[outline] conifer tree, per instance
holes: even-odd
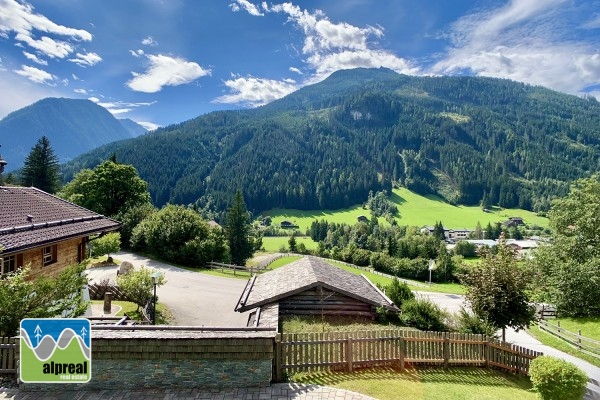
[[[59,161],[50,144],[49,140],[46,136],[42,136],[33,148],[25,160],[23,169],[21,170],[20,183],[25,186],[33,186],[46,192],[51,193],[56,193],[60,187],[61,183]]]
[[[232,206],[228,209],[226,219],[226,231],[231,257],[231,262],[236,265],[245,265],[247,259],[252,256],[254,248],[253,241],[250,235],[250,220],[241,191],[238,189],[235,195]]]

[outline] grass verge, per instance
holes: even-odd
[[[429,400],[489,400],[517,398],[521,400],[538,400],[537,394],[532,391],[529,379],[498,371],[489,369],[470,367],[455,367],[447,369],[439,368],[408,368],[404,371],[389,367],[360,370],[351,373],[339,372],[319,372],[296,374],[291,377],[294,382],[324,385],[356,392],[382,400],[402,399]]]
[[[560,322],[561,327],[572,332],[577,333],[578,330],[581,330],[581,335],[593,340],[600,341],[600,317],[582,317],[580,318],[559,318],[555,320],[551,320],[550,322],[556,325],[557,322]]]
[[[273,253],[278,252],[284,247],[286,250],[289,249],[289,241],[290,237],[286,236],[268,236],[262,238],[263,247],[265,251]],[[310,237],[304,236],[295,237],[297,246],[303,243],[308,250],[313,250],[317,249],[317,243],[313,241]]]
[[[528,333],[545,345],[549,346],[568,354],[586,361],[595,366],[600,368],[600,359],[586,354],[578,350],[563,340],[553,335],[542,330],[536,325],[528,329]]]
[[[135,303],[126,301],[117,301],[113,300],[112,304],[120,306],[121,310],[115,316],[125,316],[126,313],[131,319],[138,321],[142,321],[143,319],[142,315],[137,310],[138,307]],[[157,305],[157,324],[163,324],[167,325],[171,323],[173,319],[172,315],[169,309],[163,304],[159,302]],[[102,300],[92,300],[91,303],[101,305],[104,303]]]

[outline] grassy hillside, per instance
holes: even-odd
[[[390,200],[398,206],[399,214],[396,219],[399,225],[418,226],[432,225],[437,221],[441,221],[446,228],[462,228],[473,229],[479,221],[483,229],[489,223],[501,222],[512,216],[522,217],[527,224],[548,227],[548,219],[528,211],[519,209],[504,209],[494,208],[487,212],[483,212],[478,206],[454,206],[445,202],[437,196],[422,196],[403,188],[393,190]],[[271,216],[273,224],[277,225],[285,220],[292,222],[299,226],[300,231],[304,233],[315,219],[324,219],[330,222],[353,224],[357,222],[358,216],[364,215],[370,218],[369,210],[364,210],[360,204],[349,208],[337,210],[318,210],[308,211],[275,209],[263,214]],[[379,224],[388,224],[384,219],[380,217]]]

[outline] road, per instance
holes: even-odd
[[[169,308],[175,320],[174,324],[181,326],[215,326],[226,327],[245,326],[247,321],[247,315],[235,312],[234,308],[246,284],[246,280],[218,277],[190,271],[128,252],[120,252],[113,254],[113,258],[121,261],[129,261],[137,268],[143,265],[164,273],[167,283],[157,288],[157,295],[160,302]],[[88,277],[92,282],[108,278],[115,281],[118,265],[108,267],[97,267],[88,269]]]

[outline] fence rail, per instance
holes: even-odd
[[[274,367],[277,380],[281,380],[285,374],[323,370],[342,370],[350,372],[355,368],[379,366],[396,366],[403,370],[407,364],[414,365],[465,365],[488,366],[521,374],[528,374],[530,361],[542,354],[525,348],[490,340],[482,335],[412,331],[393,330],[381,331],[314,333],[296,334],[278,334],[276,339],[275,360]]]
[[[236,271],[249,272],[250,274],[264,272],[265,268],[263,268],[256,266],[241,266],[229,264],[214,262],[209,262],[206,266],[210,269],[214,269],[223,271],[225,269],[233,270],[234,275],[235,277]]]
[[[565,329],[560,326],[560,321],[557,321],[556,325],[546,320],[541,319],[538,324],[539,328],[547,332],[564,340],[577,348],[581,351],[596,358],[600,358],[600,342],[581,335],[581,329],[576,333]]]
[[[16,341],[19,338],[7,337],[0,337],[0,376],[5,375],[13,375],[17,373],[16,360],[15,354],[16,352]]]

